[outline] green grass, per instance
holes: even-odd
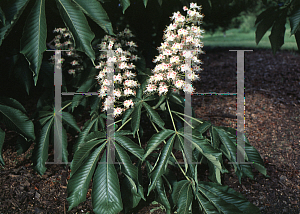
[[[253,29],[248,33],[243,33],[238,29],[231,29],[227,31],[226,32],[226,37],[224,37],[222,32],[217,32],[211,36],[208,32],[203,35],[205,37],[201,40],[204,42],[204,46],[217,47],[237,47],[258,48],[271,49],[271,45],[269,40],[269,36],[271,32],[271,30],[268,31],[261,40],[258,45],[256,45],[255,36],[255,29]],[[284,41],[284,45],[280,48],[282,49],[289,50],[298,50],[294,35],[290,37],[290,29],[288,25],[287,24],[286,29]]]

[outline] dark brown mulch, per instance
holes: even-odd
[[[260,153],[266,165],[267,172],[270,177],[266,178],[254,169],[255,181],[243,177],[241,185],[233,172],[223,175],[223,183],[240,192],[250,201],[259,207],[262,213],[272,213],[276,214],[287,213],[300,213],[299,203],[300,199],[300,157],[300,130],[300,117],[299,113],[300,99],[300,56],[290,51],[280,51],[274,57],[270,50],[256,50],[245,53],[245,123],[246,135],[251,143]],[[3,153],[6,166],[0,170],[0,183],[2,190],[0,194],[0,213],[66,213],[68,207],[66,199],[67,195],[66,188],[68,177],[68,170],[61,165],[47,165],[48,169],[44,175],[40,176],[33,172],[29,158],[31,150],[18,157],[14,148],[16,136],[13,132],[7,131]],[[204,64],[200,82],[196,83],[197,92],[201,93],[208,92],[236,92],[236,52],[229,52],[230,48],[210,49],[202,57]],[[215,125],[235,127],[237,122],[234,118],[236,107],[236,96],[197,95],[193,97],[193,106],[198,117],[211,121]],[[68,213],[92,213],[90,191],[89,189],[86,202],[82,203]],[[132,213],[150,213],[150,210],[158,206],[143,203]],[[31,112],[37,100],[28,102],[24,99],[25,108]],[[69,141],[74,143],[74,139],[69,135]],[[164,213],[161,209],[152,213]],[[84,120],[80,120],[79,126],[83,125]]]

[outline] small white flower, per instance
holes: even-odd
[[[192,93],[194,90],[191,84],[185,84],[184,88],[183,89],[184,92]]]
[[[175,71],[171,71],[167,73],[167,79],[169,80],[170,79],[175,80],[177,73]]]
[[[70,75],[75,74],[75,70],[74,69],[70,69],[69,71],[68,69],[68,72]]]
[[[129,100],[125,100],[123,103],[123,104],[126,109],[130,107],[133,107],[134,105],[133,101],[131,99]]]
[[[152,84],[148,84],[146,88],[145,92],[152,92],[156,90],[156,86]]]
[[[134,91],[130,88],[126,88],[124,91],[124,95],[127,96],[131,95],[135,95]]]
[[[122,114],[123,109],[118,107],[116,108],[114,108],[114,117],[115,117]]]
[[[119,90],[114,90],[114,96],[120,98],[121,96],[121,91]]]
[[[179,80],[175,81],[175,86],[179,89],[181,89],[184,85],[185,82],[182,80]]]
[[[120,73],[118,75],[114,75],[114,81],[118,81],[120,84],[122,81],[122,77]]]
[[[160,85],[158,91],[159,91],[159,95],[163,94],[164,92],[164,94],[168,92],[168,90],[167,86]]]

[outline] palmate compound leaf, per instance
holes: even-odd
[[[73,147],[73,152],[75,152],[80,144],[84,143],[85,139],[88,135],[90,133],[91,129],[97,120],[97,118],[92,119],[94,120],[89,120],[85,123],[83,128],[81,132],[79,133],[78,138],[74,146]]]
[[[269,37],[270,42],[272,47],[273,54],[275,54],[281,47],[284,43],[284,38],[286,27],[285,29],[286,18],[288,10],[287,8],[281,12],[279,16],[274,23],[273,27],[272,28],[271,33]]]
[[[26,113],[26,110],[21,103],[20,103],[16,100],[12,98],[6,97],[0,97],[0,104],[12,107],[13,108],[17,109],[24,113]]]
[[[75,41],[75,49],[79,51],[85,52],[88,57],[94,62],[95,58],[95,53],[93,49],[92,50],[91,42],[94,38],[94,34],[91,30],[85,17],[82,11],[78,8],[76,4],[69,0],[56,0],[57,6],[60,12],[62,18],[67,27],[70,31]]]
[[[243,136],[245,140],[245,148],[238,148],[245,151],[245,156],[247,161],[254,164],[252,165],[260,172],[264,175],[267,176],[266,169],[264,166],[264,163],[260,155],[256,149],[252,146],[251,145],[249,141],[245,136],[243,133]],[[234,145],[235,147],[236,139],[236,129],[231,128],[227,127],[219,127],[217,128],[225,130],[222,132],[227,134],[228,137]],[[249,177],[253,179],[253,174],[250,165],[239,165],[241,166],[244,173]],[[234,159],[233,162],[235,161]]]
[[[116,154],[117,160],[123,164],[120,164],[121,170],[121,171],[127,178],[130,183],[132,193],[139,196],[145,200],[143,191],[143,187],[140,184],[138,178],[138,167],[132,164],[131,160],[128,154],[127,153],[120,145],[116,144],[115,143]]]
[[[23,34],[21,40],[21,52],[26,58],[29,63],[30,69],[34,72],[35,76],[34,77],[34,82],[36,86],[38,78],[40,68],[42,63],[43,53],[46,49],[47,26],[46,22],[45,5],[45,0],[36,0],[36,1],[26,21],[24,28]]]
[[[157,124],[160,128],[164,129],[165,122],[164,124],[164,122],[156,111],[152,109],[152,107],[145,102],[143,102],[143,105],[147,111],[150,116],[152,121]]]
[[[264,11],[258,16],[255,24],[259,23],[258,24],[256,30],[256,44],[258,45],[260,41],[265,34],[272,26],[278,16],[279,12],[276,8],[278,7],[271,7]]]
[[[176,182],[174,185],[172,194],[172,198],[173,202],[177,207],[177,213],[184,214],[189,214],[189,208],[191,204],[193,199],[193,195],[192,184],[190,181],[186,180],[181,180],[183,181]]]
[[[105,152],[101,160],[102,164],[99,164],[95,172],[93,179],[92,195],[92,199],[93,211],[97,214],[118,214],[123,208],[122,202],[119,182],[118,175],[115,168],[114,164],[110,164],[106,163],[106,155]]]
[[[95,22],[107,33],[111,35],[114,35],[112,25],[106,12],[103,8],[101,4],[96,0],[88,0],[90,1],[82,0],[73,0],[80,8],[83,12],[87,15]]]
[[[68,112],[64,112],[63,110],[62,114],[62,118],[63,122],[64,122],[75,130],[79,132],[80,132],[80,129],[77,124],[73,116],[73,115]]]
[[[120,2],[122,6],[123,10],[123,14],[124,14],[126,10],[130,5],[130,0],[120,0]]]
[[[0,117],[2,118],[2,122],[7,126],[7,128],[14,130],[28,139],[35,140],[34,127],[33,123],[32,122],[26,115],[23,111],[25,110],[21,108],[17,102],[11,100],[7,104],[9,105],[2,105],[0,102]]]
[[[160,144],[167,138],[172,134],[175,132],[172,130],[164,129],[166,130],[161,130],[161,131],[153,135],[148,142],[146,147],[144,156],[143,157],[143,162],[147,157],[148,155],[152,153],[152,151],[156,149],[158,146]]]
[[[134,142],[129,138],[125,136],[122,135],[122,133],[115,132],[115,141],[121,146],[135,156],[141,160],[144,154],[144,149],[142,148]]]
[[[4,27],[6,24],[6,20],[5,15],[1,7],[0,8],[0,21]]]
[[[298,9],[293,10],[293,11],[289,18],[290,22],[291,31],[291,35],[295,34],[298,31],[296,30],[300,30],[300,7],[296,8]]]
[[[72,177],[75,172],[79,169],[82,164],[86,159],[89,155],[93,148],[99,144],[100,144],[107,140],[106,137],[106,133],[97,131],[98,132],[93,132],[87,136],[83,143],[79,144],[78,148],[75,153],[72,161],[70,166],[71,170],[71,172],[70,176]]]
[[[49,117],[48,120],[42,128],[40,135],[37,142],[36,142],[33,154],[34,154],[32,158],[34,169],[36,171],[41,175],[46,171],[45,163],[48,158],[48,151],[49,141],[51,130],[53,127],[54,119],[53,115],[52,117]]]
[[[198,202],[200,207],[202,207],[203,211],[208,214],[213,213],[236,214],[245,213],[249,214],[256,213],[260,213],[259,209],[251,203],[245,199],[243,195],[235,191],[227,186],[222,186],[215,183],[209,182],[200,181],[198,185],[198,191],[196,194],[196,199]]]
[[[150,181],[147,197],[150,193],[155,187],[157,180],[165,173],[168,163],[170,155],[172,151],[173,146],[176,135],[174,133],[174,135],[170,137],[170,138],[164,146],[157,160],[153,169],[150,173],[149,178],[150,176]]]
[[[68,192],[68,196],[67,200],[69,204],[69,208],[68,211],[69,211],[74,207],[75,207],[80,203],[86,200],[86,196],[90,182],[94,173],[101,151],[106,147],[105,143],[102,143],[102,144],[89,154],[85,160],[78,169],[72,176],[68,182],[67,188]],[[94,178],[94,182],[98,176],[99,172],[96,171]],[[96,184],[93,184],[93,189],[92,194],[94,194],[94,185]],[[107,165],[105,164],[99,164],[99,166],[103,165]],[[102,174],[105,174],[105,171],[102,171]],[[114,167],[113,164],[112,167]]]
[[[116,159],[123,164],[120,165],[122,173],[127,175],[134,183],[134,187],[136,190],[136,194],[138,194],[138,190],[137,192],[139,186],[138,177],[138,168],[134,165],[133,165],[129,156],[127,153],[120,145],[116,144],[115,143]]]
[[[196,150],[200,151],[202,155],[206,157],[209,161],[221,171],[223,171],[222,166],[222,153],[218,150],[214,148],[213,147],[207,140],[199,138],[198,136],[194,135],[184,134],[184,128],[183,128],[178,131],[178,132],[181,136],[187,138],[187,140],[189,140],[192,145],[192,146],[196,148]]]
[[[157,180],[154,191],[155,193],[155,200],[164,206],[166,210],[166,214],[171,214],[171,206],[168,199],[166,194],[164,185],[162,177],[161,177]],[[153,170],[153,166],[147,161],[146,160],[146,165],[148,173],[149,173]]]
[[[0,29],[0,46],[13,27],[16,23],[19,18],[26,7],[29,1],[30,0],[17,0],[13,1],[9,1],[7,6],[4,8],[2,8],[3,11],[5,15],[6,20],[5,25],[3,25]]]

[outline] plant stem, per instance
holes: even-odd
[[[73,103],[71,102],[69,103],[62,108],[61,108],[60,112],[70,105],[71,104]]]
[[[167,99],[167,103],[169,114],[170,114],[173,125],[175,131],[177,134],[177,131],[173,118],[172,114],[170,109],[168,100]]]
[[[183,118],[181,116],[177,115],[179,118],[187,124],[193,129],[195,128],[190,124]]]
[[[142,147],[141,144],[140,138],[139,135],[139,130],[137,130],[137,135],[140,147]]]
[[[187,180],[191,182],[191,180],[189,179],[184,171],[180,165],[172,151],[171,150],[171,154],[174,159],[175,159],[178,166],[183,174],[186,178]],[[157,132],[158,133],[159,132],[154,123],[151,121],[151,122],[153,126]],[[166,143],[165,139],[163,142],[166,144]]]
[[[179,112],[173,111],[172,110],[170,111],[176,113],[174,114],[179,114],[184,116],[188,116],[187,117],[192,119],[200,123],[204,123],[202,121],[198,120],[198,119],[184,114]]]
[[[130,119],[128,119],[125,123],[121,125],[117,131],[118,131],[132,119],[131,117]]]

